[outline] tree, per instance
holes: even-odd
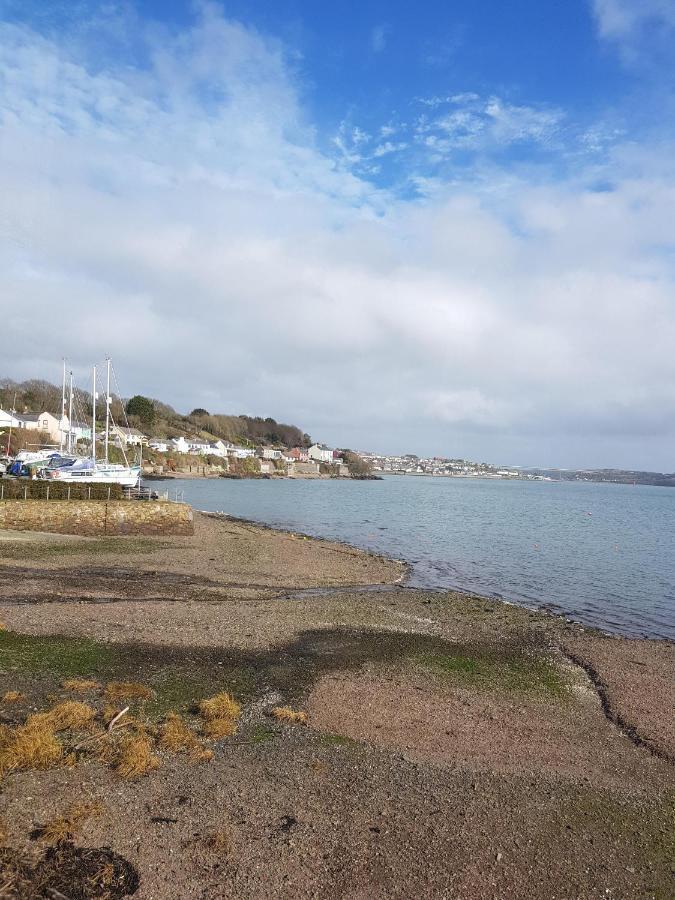
[[[140,395],[136,395],[129,400],[126,405],[126,411],[127,415],[136,416],[145,428],[151,428],[154,423],[155,417],[155,411],[154,402],[148,398]]]
[[[189,415],[189,417],[207,417],[211,415],[206,409],[202,408],[194,408]]]
[[[369,462],[356,453],[346,448],[343,452],[343,458],[348,468],[351,475],[360,476],[370,475],[373,471]]]

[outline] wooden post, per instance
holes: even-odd
[[[71,485],[69,484],[67,488],[67,499],[70,500],[71,498]]]

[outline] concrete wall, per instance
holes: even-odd
[[[0,528],[24,531],[38,531],[85,535],[189,535],[194,533],[193,512],[189,505],[164,501],[120,501],[30,500],[8,500],[0,502]]]

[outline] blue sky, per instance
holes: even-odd
[[[178,406],[267,414],[294,421],[328,442],[382,450],[460,455],[516,464],[619,465],[673,470],[675,439],[675,276],[671,219],[675,189],[673,125],[675,0],[567,0],[563,2],[231,2],[0,2],[0,188],[8,201],[0,235],[1,287],[14,340],[3,348],[1,377],[54,376],[64,352],[81,368],[110,351],[131,391],[160,396]],[[53,319],[49,311],[73,304],[84,311],[75,324]],[[137,340],[110,326],[110,309],[134,326]]]

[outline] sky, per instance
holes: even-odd
[[[297,425],[331,445],[383,452],[462,457],[504,464],[675,470],[675,57],[675,0],[420,0],[172,1],[0,0],[0,377],[60,379],[61,357],[68,357],[79,384],[87,386],[90,365],[112,356],[122,392],[160,398],[179,409],[268,416]]]

